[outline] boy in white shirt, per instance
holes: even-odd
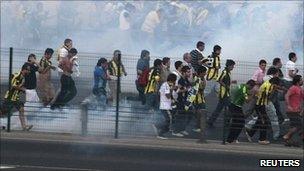
[[[288,88],[292,86],[292,83],[293,77],[297,75],[298,71],[298,68],[297,70],[295,62],[297,61],[297,57],[295,53],[294,52],[290,52],[292,53],[289,53],[289,60],[286,64],[286,75],[285,73],[286,87]]]
[[[153,126],[157,134],[157,138],[162,139],[168,139],[164,137],[163,134],[168,132],[170,127],[170,124],[172,120],[172,114],[171,116],[172,108],[172,95],[173,91],[177,88],[175,84],[177,78],[175,74],[169,74],[168,78],[167,76],[167,81],[162,84],[159,91],[160,95],[160,105],[159,110],[160,108],[161,113],[165,119],[166,120]]]

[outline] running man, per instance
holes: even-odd
[[[24,113],[24,100],[23,102],[20,98],[21,93],[25,93],[26,90],[24,86],[25,80],[25,76],[27,76],[30,72],[30,65],[27,63],[25,63],[22,67],[21,71],[19,73],[15,73],[11,81],[11,85],[12,85],[11,89],[7,91],[5,96],[3,104],[3,109],[1,110],[2,115],[5,114],[10,114],[11,110],[15,107],[19,112],[19,117],[21,125],[23,130],[29,131],[33,126],[34,125],[27,125],[26,123],[26,119]]]

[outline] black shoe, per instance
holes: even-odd
[[[283,137],[284,143],[285,146],[290,147],[292,146],[292,141],[289,139],[287,139]]]
[[[57,105],[51,105],[50,108],[52,110],[56,110],[54,109],[59,108],[59,106]]]
[[[53,105],[51,105],[50,108],[51,110],[55,110],[56,107]]]
[[[285,143],[283,144],[288,147],[300,147],[300,144],[297,142],[293,141],[289,139],[284,139]]]

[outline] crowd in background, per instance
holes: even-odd
[[[97,35],[100,33],[106,38],[102,41],[111,41],[109,37],[113,38],[113,34],[108,32],[112,29],[119,38],[121,45],[110,49],[117,48],[123,50],[137,47],[141,48],[143,44],[148,48],[158,52],[163,52],[189,45],[194,41],[201,40],[205,40],[205,42],[215,42],[224,38],[226,30],[237,33],[241,37],[246,38],[255,33],[258,42],[262,42],[266,40],[268,44],[275,44],[274,48],[285,52],[291,49],[297,52],[301,52],[301,43],[303,39],[302,20],[302,12],[303,4],[299,3],[290,7],[279,3],[268,4],[248,2],[236,2],[229,4],[231,2],[193,1],[183,1],[173,0],[171,1],[129,1],[125,2],[115,1],[89,1],[85,3],[78,3],[66,1],[54,1],[50,3],[40,2],[28,2],[18,1],[0,4],[3,12],[2,21],[5,25],[2,30],[3,35],[11,35],[9,39],[3,39],[4,44],[12,44],[22,47],[40,47],[42,42],[50,42],[53,46],[60,42],[62,37],[69,36],[76,37],[76,33],[80,36],[83,31],[86,33],[84,37],[79,37],[79,40],[83,40],[87,38],[87,34]],[[132,46],[128,47],[125,42],[133,42]],[[107,43],[100,42],[98,49],[103,45]],[[277,12],[284,9],[284,15]],[[101,48],[109,49],[107,45]],[[14,26],[18,23],[18,27]]]

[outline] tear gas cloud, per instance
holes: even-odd
[[[233,58],[237,60],[255,61],[259,58],[266,58],[269,62],[275,57],[281,57],[286,63],[288,54],[291,50],[298,54],[299,64],[303,64],[303,1],[297,1],[204,1],[6,1],[1,3],[1,47],[7,47],[11,46],[17,48],[45,49],[46,47],[59,48],[65,38],[72,38],[77,49],[82,52],[112,53],[114,49],[119,49],[126,54],[139,54],[142,49],[148,49],[153,56],[181,57],[183,53],[188,52],[195,48],[196,41],[201,40],[206,43],[205,55],[210,55],[213,45],[218,44],[223,47],[222,58]]]

